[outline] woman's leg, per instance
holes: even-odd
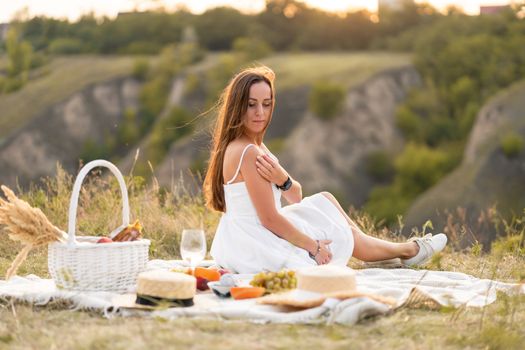
[[[396,243],[383,240],[367,235],[358,227],[344,211],[335,197],[330,192],[322,192],[321,194],[323,195],[333,203],[345,217],[352,229],[354,241],[354,247],[353,256],[363,261],[376,261],[397,258],[407,259],[413,257],[418,253],[419,247],[415,242]]]

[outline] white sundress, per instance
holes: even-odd
[[[296,269],[317,264],[314,260],[310,258],[307,251],[292,244],[286,240],[279,237],[261,224],[255,208],[249,196],[245,182],[231,183],[237,178],[244,155],[248,148],[255,144],[248,144],[243,151],[236,171],[233,177],[224,187],[226,211],[221,218],[213,240],[210,253],[218,265],[237,273],[256,273],[262,271],[278,271],[284,268]],[[280,214],[290,221],[298,230],[315,240],[328,239],[333,240],[329,247],[333,256],[331,264],[346,266],[353,252],[354,244],[351,228],[343,215],[335,205],[323,195],[319,193],[303,198],[301,202],[281,207],[281,191],[272,184],[272,188],[275,205]],[[271,153],[271,157],[278,161]]]

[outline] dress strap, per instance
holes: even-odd
[[[239,173],[241,166],[243,158],[246,152],[250,146],[256,146],[253,144],[248,144],[244,149],[241,155],[237,169],[233,177],[230,181],[227,182],[227,184],[230,184],[235,180]]]

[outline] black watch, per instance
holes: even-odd
[[[281,190],[284,191],[286,191],[290,189],[292,185],[292,181],[290,177],[288,177],[284,184],[280,186],[276,184],[276,187]]]

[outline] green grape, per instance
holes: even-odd
[[[250,285],[255,286],[261,287],[265,287],[268,293],[278,292],[282,290],[293,289],[296,285],[296,279],[295,272],[292,270],[285,269],[275,272],[267,271],[269,272],[260,272],[254,275],[253,279],[250,281]]]

